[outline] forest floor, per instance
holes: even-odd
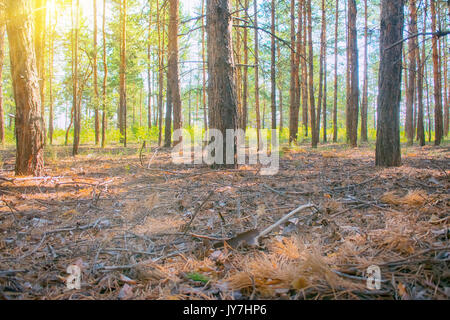
[[[126,149],[116,146],[103,150],[85,145],[77,158],[70,157],[70,148],[54,147],[46,153],[46,178],[14,177],[14,149],[0,150],[3,168],[0,175],[0,299],[344,299],[450,299],[450,293],[450,200],[450,146],[403,149],[403,167],[383,169],[374,167],[374,147],[347,148],[341,145],[326,145],[314,150],[308,147],[283,148],[279,174],[272,176],[261,176],[256,167],[244,166],[236,170],[213,170],[209,166],[172,165],[169,149],[147,148],[140,155],[140,146],[135,145]],[[256,242],[254,229],[263,230],[293,210],[305,204],[311,204]],[[67,290],[68,266],[75,264],[82,269],[80,290]],[[381,269],[381,288],[373,290],[367,287],[367,268],[373,264]]]

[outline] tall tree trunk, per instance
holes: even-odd
[[[443,126],[442,103],[441,74],[440,66],[439,62],[438,43],[438,36],[434,35],[432,38],[432,51],[433,67],[434,89],[435,111],[435,145],[440,145],[443,135]],[[436,22],[437,16],[436,8],[435,4],[436,0],[430,0],[431,8],[431,29],[434,34],[437,30]]]
[[[325,50],[324,55],[325,53],[324,66],[324,75],[323,104],[323,140],[326,144],[327,140],[327,69],[326,44],[325,45]]]
[[[54,45],[55,31],[57,19],[57,10],[55,5],[54,11],[53,19],[48,19],[52,25],[50,37],[49,60],[49,73],[48,77],[49,85],[49,114],[48,133],[50,145],[54,144],[53,143],[54,121],[54,113],[53,106],[54,108],[53,85],[53,79],[54,57]]]
[[[255,68],[255,109],[256,113],[257,135],[257,145],[259,151],[261,144],[260,138],[261,120],[260,110],[259,87],[259,46],[258,23],[258,0],[254,0],[254,32],[255,30],[254,37],[254,46]]]
[[[359,87],[358,56],[357,40],[356,19],[357,13],[356,4],[356,0],[349,0],[348,7],[348,23],[349,45],[348,49],[349,53],[349,95],[347,98],[347,138],[351,147],[357,147],[358,112],[359,110]]]
[[[386,167],[397,166],[401,166],[400,135],[400,101],[401,97],[402,49],[402,43],[390,48],[389,47],[401,40],[403,35],[404,15],[404,0],[381,0],[380,47],[380,61],[378,93],[377,124],[376,161],[376,165]]]
[[[301,47],[300,51],[303,57],[301,59],[301,68],[302,80],[301,78],[302,87],[301,91],[302,95],[302,120],[304,131],[304,136],[308,138],[308,63],[306,51],[307,45],[307,17],[305,0],[300,0],[300,8],[302,12],[302,40],[299,39]]]
[[[244,49],[244,64],[243,85],[242,108],[242,113],[239,117],[240,121],[240,127],[244,130],[246,129],[248,120],[248,65],[249,61],[248,56],[248,24],[249,16],[248,12],[249,6],[249,0],[244,0],[245,12],[245,16],[243,41]]]
[[[361,140],[367,143],[368,139],[367,131],[368,109],[368,13],[368,9],[367,0],[364,0],[364,63],[363,90],[363,94],[361,108]]]
[[[296,57],[295,46],[296,42],[295,19],[295,0],[291,0],[290,9],[290,35],[291,41],[290,64],[290,97],[289,120],[289,143],[297,142],[298,126],[298,109],[296,109],[297,101],[298,66],[296,62]]]
[[[339,18],[339,0],[336,0],[335,15],[335,37],[334,42],[335,40],[334,56],[335,60],[334,61],[334,91],[333,114],[333,142],[336,143],[337,141],[338,132],[337,127],[337,104],[338,82],[338,30],[339,22],[338,24]]]
[[[3,78],[2,74],[5,52],[5,48],[4,44],[5,40],[5,32],[6,26],[4,22],[0,22],[0,142],[3,146],[5,142],[5,127],[3,99]],[[6,19],[3,20],[4,14],[3,10],[1,8],[0,11],[0,18],[4,21],[6,21]]]
[[[148,40],[147,49],[147,83],[148,95],[147,100],[148,98],[147,105],[147,125],[150,130],[152,126],[152,113],[151,115],[152,109],[152,78],[151,67],[152,49],[151,45],[152,25],[152,0],[149,0],[149,24],[147,42]]]
[[[282,82],[280,81],[278,82],[279,100],[279,112],[280,116],[279,123],[279,128],[280,132],[282,131],[284,126],[283,124],[284,120],[283,113],[283,97]],[[277,54],[278,63],[280,60],[281,62],[281,51],[280,46],[278,43],[276,46]],[[275,23],[277,28],[278,25]],[[276,15],[275,18],[276,20]],[[278,32],[278,27],[277,30]]]
[[[33,45],[33,21],[31,18],[32,9],[30,0],[9,0],[5,2],[6,7],[7,25],[11,65],[11,70],[14,94],[14,98],[16,106],[15,126],[17,147],[16,150],[16,162],[15,171],[16,175],[33,175],[38,176],[43,173],[44,165],[43,150],[44,146],[43,121],[41,110],[41,103],[38,79],[38,71],[36,65],[36,57]]]
[[[45,50],[46,28],[46,9],[47,0],[33,0],[34,2],[33,14],[34,18],[34,47],[36,54],[36,64],[38,73],[41,103],[41,110],[42,116],[44,123],[43,132],[44,130],[44,145],[45,143],[46,130],[45,125],[45,61]]]
[[[311,0],[306,0],[307,2],[308,29],[308,38],[309,54],[308,58],[309,68],[308,78],[309,84],[310,108],[310,122],[312,138],[312,147],[316,149],[319,139],[318,132],[316,129],[316,120],[315,107],[314,84],[314,70],[313,57],[314,57],[313,53],[312,30],[312,19],[311,4]],[[320,106],[317,107],[320,108]]]
[[[407,68],[409,77],[408,78],[408,86],[406,94],[406,119],[405,128],[407,139],[408,145],[413,145],[414,135],[414,116],[413,112],[414,106],[414,98],[416,90],[415,86],[416,82],[416,50],[417,42],[415,37],[408,39],[408,68]],[[417,17],[416,0],[409,0],[409,30],[408,34],[417,34]]]
[[[161,15],[162,7],[159,6],[159,1],[157,0],[157,23],[158,45],[158,91],[159,89],[158,96],[158,127],[159,131],[158,138],[158,145],[161,146],[162,142],[162,113],[163,105],[162,107],[163,101],[163,87],[164,75],[163,71],[164,59],[164,31],[164,26],[161,32]]]
[[[317,136],[320,137],[320,121],[322,109],[323,95],[324,62],[325,56],[325,41],[326,25],[325,4],[325,0],[322,0],[321,5],[322,18],[321,19],[322,24],[321,31],[321,44],[320,48],[319,67],[319,85],[318,100],[318,104],[316,120],[316,124]]]
[[[95,140],[95,144],[99,146],[100,140],[100,130],[99,107],[99,102],[98,79],[98,73],[97,50],[97,35],[98,31],[97,22],[97,0],[94,0],[93,3],[94,28],[93,45],[93,71],[94,93],[95,97],[94,98],[94,120]]]
[[[72,149],[73,156],[77,156],[78,152],[80,140],[81,122],[81,104],[79,103],[79,99],[81,102],[81,96],[78,96],[78,51],[79,29],[79,0],[76,0],[75,25],[75,32],[73,48],[73,108],[73,124],[74,128],[73,145],[73,151]]]
[[[127,44],[126,40],[127,8],[127,0],[121,0],[121,39],[120,52],[119,91],[120,96],[119,100],[119,112],[120,116],[119,121],[119,127],[121,135],[121,141],[124,145],[125,148],[127,144],[127,103],[126,80],[126,70],[127,66],[126,59],[126,48]]]
[[[235,83],[234,78],[235,68],[233,58],[233,54],[231,34],[232,24],[229,0],[207,0],[207,28],[208,40],[207,44],[208,60],[208,104],[210,108],[210,129],[216,129],[222,132],[224,137],[227,129],[237,130],[237,103]],[[233,151],[233,155],[227,155],[227,142],[225,138],[223,141],[223,164],[227,163],[226,159],[234,159],[236,165],[236,143],[233,139],[233,146],[230,146]]]
[[[106,52],[106,0],[103,0],[103,18],[102,23],[103,57],[103,62],[104,72],[102,92],[102,140],[101,145],[103,149],[106,145],[106,141],[107,111],[106,107],[107,103],[107,90],[106,86],[107,84],[108,70]]]
[[[207,98],[206,75],[206,70],[207,66],[206,55],[206,22],[207,20],[205,14],[205,4],[207,0],[202,0],[202,17],[203,15],[202,22],[202,71],[203,91],[202,89],[203,97],[203,116],[204,128],[206,131],[208,127],[208,123],[207,119],[208,115],[207,106]]]
[[[272,34],[271,39],[271,107],[272,125],[272,129],[277,129],[276,108],[276,88],[277,90],[276,83],[276,51],[275,32],[276,34],[275,27],[275,15],[276,7],[275,9],[276,1],[272,0],[271,5],[271,30]]]
[[[179,0],[169,0],[169,27],[168,50],[168,73],[167,77],[168,85],[167,106],[165,134],[165,147],[171,147],[171,123],[167,121],[171,116],[170,110],[173,110],[173,129],[176,130],[181,129],[182,125],[181,114],[181,100],[179,78],[178,53],[178,36],[179,14]]]
[[[417,46],[416,51],[416,56],[418,68],[417,81],[417,89],[418,99],[417,103],[418,107],[417,128],[417,137],[419,141],[420,146],[424,146],[425,144],[424,116],[423,95],[424,68],[426,60],[425,41],[423,41],[422,48],[422,57]],[[424,9],[424,20],[423,33],[427,32],[426,31],[426,3]],[[426,34],[423,34],[422,39],[424,40]]]

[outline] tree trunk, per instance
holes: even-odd
[[[49,118],[48,129],[49,127],[48,133],[50,145],[54,144],[53,143],[54,121],[54,113],[53,106],[54,108],[53,85],[53,79],[54,57],[54,38],[56,33],[55,31],[57,19],[57,10],[55,6],[53,17],[53,22],[50,37],[49,60],[49,80],[48,78],[49,84]],[[52,24],[52,19],[48,19],[51,21]]]
[[[261,144],[260,138],[261,120],[260,110],[259,89],[259,46],[258,23],[258,0],[254,0],[254,46],[255,68],[255,110],[256,114],[257,134],[257,148],[259,152]]]
[[[203,17],[202,20],[202,66],[203,96],[203,116],[204,128],[206,131],[208,127],[208,123],[207,119],[208,115],[207,106],[207,98],[206,75],[206,69],[207,65],[206,56],[206,17]],[[207,0],[202,0],[202,16],[204,16],[205,10],[205,4]]]
[[[78,96],[78,49],[79,27],[79,0],[77,0],[75,10],[75,33],[73,45],[73,101],[73,107],[72,105],[73,113],[73,124],[74,128],[73,147],[72,153],[75,157],[78,153],[79,145],[80,141],[81,121],[81,105],[78,100],[79,98],[81,101],[81,96]]]
[[[46,10],[47,0],[33,0],[34,4],[33,8],[34,24],[34,47],[36,55],[36,64],[38,73],[40,93],[41,103],[41,108],[42,118],[44,122],[43,133],[44,131],[44,145],[46,132],[45,123],[45,61],[45,46],[46,24]]]
[[[168,67],[167,80],[168,84],[167,105],[165,135],[165,147],[171,147],[171,121],[169,121],[171,117],[171,111],[173,111],[173,129],[177,130],[182,127],[181,112],[181,100],[179,78],[178,51],[178,35],[179,13],[179,0],[169,0],[169,27],[168,50]]]
[[[31,18],[32,9],[30,0],[7,0],[6,3],[7,28],[10,54],[12,79],[16,109],[15,121],[16,139],[17,146],[16,151],[16,162],[15,171],[16,175],[33,175],[38,176],[43,173],[44,165],[43,150],[44,146],[43,121],[41,110],[41,103],[38,78],[38,71],[36,65],[36,57],[33,45],[33,21]]]
[[[368,139],[367,131],[368,105],[368,13],[368,9],[367,0],[364,0],[364,63],[363,90],[363,94],[361,108],[361,140],[367,143]]]
[[[443,135],[443,126],[442,103],[441,74],[440,66],[439,62],[438,43],[438,36],[434,35],[432,38],[432,51],[433,67],[434,89],[435,111],[435,145],[440,145]],[[431,28],[433,33],[437,32],[436,22],[437,16],[435,4],[435,0],[430,0],[431,8]]]
[[[271,30],[272,34],[271,39],[271,107],[272,129],[277,129],[276,108],[276,88],[277,90],[276,83],[276,57],[275,26],[275,10],[276,1],[272,0],[271,5]]]
[[[356,0],[349,0],[348,5],[348,25],[349,45],[348,49],[349,53],[349,95],[347,98],[347,138],[351,147],[357,147],[358,112],[359,110],[359,92],[358,55],[357,40],[356,19],[357,13],[356,4]]]
[[[381,0],[380,47],[380,61],[377,110],[377,131],[376,154],[376,165],[386,167],[401,166],[400,138],[400,107],[401,91],[402,55],[402,43],[390,48],[391,45],[401,40],[403,35],[404,15],[404,0]]]
[[[232,24],[229,0],[207,0],[207,28],[208,40],[207,44],[208,62],[208,104],[210,108],[210,117],[209,121],[210,129],[216,129],[222,132],[224,138],[227,129],[237,130],[237,103],[235,83],[234,78],[235,68],[233,58],[233,54],[231,34]],[[227,145],[225,137],[223,141],[223,164],[227,163]],[[236,143],[234,139],[232,149],[234,162],[236,165]],[[229,154],[228,158],[231,158]]]
[[[302,80],[301,78],[302,88],[301,90],[302,94],[302,120],[304,131],[304,136],[308,138],[308,63],[306,51],[307,44],[307,17],[305,0],[300,0],[300,8],[302,12],[302,40],[299,39],[301,47],[301,53],[303,57],[301,59],[301,68]]]
[[[418,69],[417,80],[417,89],[418,99],[417,103],[418,107],[417,126],[417,137],[419,141],[420,146],[424,146],[425,144],[424,116],[423,95],[424,68],[426,60],[425,41],[423,41],[422,48],[422,57],[419,52],[419,48],[417,46],[416,52],[416,56]],[[423,32],[426,33],[426,4],[424,7],[424,23]],[[422,39],[424,40],[425,35],[424,34]]]
[[[99,107],[99,101],[98,80],[98,76],[97,53],[97,34],[98,30],[97,23],[97,0],[94,0],[93,3],[94,28],[93,51],[93,71],[94,93],[95,97],[94,98],[94,120],[95,140],[95,144],[99,146],[100,140],[100,130]]]
[[[243,114],[239,115],[240,127],[244,130],[246,130],[248,119],[248,61],[249,63],[248,54],[248,24],[249,16],[248,12],[249,6],[249,0],[244,0],[245,12],[245,16],[243,41],[244,45],[244,64],[243,85],[242,108],[242,113]]]
[[[3,146],[5,142],[5,127],[3,99],[3,78],[2,74],[5,52],[5,48],[4,44],[5,40],[5,30],[6,26],[4,22],[2,22],[0,24],[0,142]],[[4,15],[4,14],[1,8],[0,11],[0,19],[1,17],[3,21],[7,20],[3,20]]]
[[[163,117],[162,113],[163,105],[162,107],[163,101],[163,89],[164,75],[163,71],[164,59],[164,33],[165,32],[161,32],[161,15],[162,7],[159,7],[159,1],[157,1],[157,22],[158,44],[158,91],[159,89],[158,96],[158,127],[159,131],[158,138],[158,145],[161,146],[162,142],[162,117]],[[162,30],[164,31],[164,26]]]
[[[127,12],[127,0],[121,0],[121,39],[120,52],[119,91],[120,98],[119,99],[119,128],[121,135],[121,141],[124,145],[125,148],[127,144],[127,103],[126,80],[126,45],[126,34]]]
[[[316,120],[316,124],[317,136],[320,137],[320,121],[322,109],[323,95],[324,64],[325,54],[325,41],[326,25],[325,4],[325,0],[322,0],[321,9],[322,14],[321,41],[320,51],[319,64],[319,85],[318,100],[318,104]]]
[[[338,132],[337,127],[337,104],[338,82],[338,30],[339,22],[338,24],[339,18],[339,0],[336,0],[335,17],[335,48],[334,53],[335,57],[334,64],[334,92],[333,115],[333,142],[336,143],[337,141]]]
[[[296,107],[297,103],[298,71],[298,66],[296,62],[296,54],[294,46],[296,42],[295,21],[295,0],[291,0],[290,9],[290,33],[291,41],[290,64],[290,97],[289,120],[289,143],[297,142],[298,126],[298,113],[299,111]]]
[[[407,140],[407,144],[410,146],[413,145],[414,135],[414,111],[413,113],[414,105],[414,98],[416,90],[415,86],[416,82],[416,54],[417,38],[414,37],[408,40],[408,68],[407,68],[409,76],[408,79],[408,86],[406,94],[406,119],[405,128]],[[409,23],[409,34],[417,34],[417,17],[416,0],[409,0],[409,12],[410,16]]]
[[[106,107],[107,101],[107,95],[106,86],[107,84],[108,70],[106,52],[106,0],[103,0],[103,14],[102,29],[103,51],[103,63],[104,71],[102,97],[102,140],[101,145],[103,149],[106,145],[106,141],[107,111]]]
[[[147,87],[148,91],[147,112],[147,126],[150,130],[152,126],[152,113],[151,115],[152,109],[152,84],[151,61],[151,57],[152,59],[151,50],[151,46],[152,24],[152,2],[153,1],[149,0],[149,24],[147,42],[148,40],[147,49]]]
[[[314,78],[313,50],[312,33],[312,25],[311,0],[306,0],[307,2],[308,29],[308,38],[309,54],[308,58],[309,68],[309,75],[308,73],[310,104],[310,122],[312,138],[312,147],[316,149],[319,139],[318,132],[316,129],[316,118],[315,107],[314,86],[314,82],[313,84]],[[320,108],[320,106],[317,107]]]

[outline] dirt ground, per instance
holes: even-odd
[[[136,145],[124,150],[119,146],[102,150],[85,146],[80,156],[72,159],[69,148],[53,147],[46,155],[46,176],[38,178],[14,177],[14,149],[1,150],[2,168],[0,175],[0,299],[344,299],[450,299],[450,232],[449,227],[450,147],[409,148],[403,152],[403,167],[382,169],[374,167],[374,150],[368,147],[349,149],[339,145],[329,145],[313,150],[308,147],[283,148],[279,174],[272,176],[260,176],[258,167],[244,166],[235,170],[217,170],[204,166],[174,165],[168,149],[146,148],[140,152],[140,146]],[[259,240],[253,236],[293,210],[308,203],[303,209]],[[82,272],[80,289],[66,289],[69,265],[78,265]],[[377,265],[381,271],[381,288],[367,288],[367,267]]]

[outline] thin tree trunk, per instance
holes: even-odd
[[[338,24],[339,18],[339,0],[336,0],[335,17],[335,48],[334,53],[335,57],[334,64],[334,92],[333,115],[333,142],[336,143],[337,141],[338,132],[337,125],[337,104],[338,82],[338,30],[339,22]]]
[[[255,109],[256,113],[257,135],[257,148],[259,152],[261,144],[260,138],[261,120],[260,111],[259,88],[259,46],[258,23],[258,0],[254,0],[254,45],[255,67]]]
[[[45,49],[46,27],[46,8],[47,0],[34,0],[33,16],[34,14],[34,47],[36,54],[36,64],[38,73],[40,93],[42,118],[44,122],[44,145],[45,143],[46,130],[45,125],[45,59]]]
[[[417,89],[418,99],[417,103],[418,107],[417,128],[417,137],[419,141],[420,146],[424,146],[425,144],[424,116],[423,95],[424,66],[426,61],[425,41],[423,41],[422,50],[422,57],[417,46],[416,51],[416,56],[418,68],[417,81]],[[426,3],[424,9],[424,21],[423,32],[426,33]],[[425,35],[423,35],[423,40],[424,40]]]
[[[316,124],[317,136],[320,137],[320,121],[322,109],[323,95],[324,62],[325,56],[325,41],[326,25],[325,4],[325,0],[322,0],[321,5],[322,18],[321,19],[322,24],[321,31],[321,44],[320,48],[319,67],[319,85],[317,109]]]
[[[308,58],[309,66],[309,85],[310,107],[310,122],[312,138],[312,147],[316,149],[319,139],[318,132],[316,129],[316,119],[315,108],[314,85],[314,70],[313,57],[314,57],[313,53],[312,32],[312,19],[311,4],[311,0],[306,0],[307,2],[308,29],[308,38],[309,54]],[[317,107],[320,108],[320,106]]]
[[[358,56],[357,39],[356,22],[357,10],[356,8],[356,0],[349,0],[348,11],[348,20],[349,24],[348,28],[349,40],[349,44],[348,48],[349,54],[349,95],[347,98],[347,137],[351,147],[357,147],[357,137],[359,105],[359,87]]]
[[[443,135],[443,126],[442,103],[441,73],[439,61],[438,44],[438,36],[434,35],[432,38],[432,49],[433,67],[434,89],[435,111],[435,145],[440,145]],[[431,28],[433,33],[435,33],[437,28],[436,26],[437,12],[436,14],[435,0],[430,0],[431,8]]]
[[[168,69],[167,80],[168,84],[167,91],[167,105],[165,135],[165,147],[171,147],[171,111],[173,111],[173,126],[174,131],[179,129],[182,127],[181,112],[181,102],[179,78],[178,51],[178,35],[179,13],[179,0],[169,0],[169,27],[168,50]]]
[[[294,47],[295,42],[296,44],[295,21],[295,0],[291,0],[290,9],[290,28],[291,46],[292,46],[290,54],[290,97],[289,120],[289,143],[295,142],[297,141],[298,121],[298,109],[296,113],[296,110],[297,90],[296,81],[297,83],[298,74],[296,60],[296,53]]]
[[[401,85],[402,61],[402,43],[391,48],[388,48],[393,44],[401,40],[403,35],[404,15],[404,0],[381,0],[380,47],[380,67],[379,74],[377,120],[376,165],[386,167],[397,166],[401,166],[400,135],[400,121],[399,117],[400,113]]]
[[[244,0],[245,12],[245,16],[243,41],[244,45],[244,66],[243,85],[242,108],[242,113],[243,114],[239,115],[240,121],[240,127],[244,130],[246,130],[248,119],[248,61],[249,63],[248,54],[248,24],[249,16],[248,12],[249,6],[249,0]]]
[[[276,34],[275,27],[275,9],[276,1],[272,0],[271,5],[271,30],[272,34],[271,39],[271,107],[272,125],[272,129],[277,129],[276,108],[276,88],[277,90],[276,83],[276,51],[275,32]]]
[[[102,24],[103,22],[102,29],[103,51],[103,63],[104,71],[102,97],[102,140],[101,145],[103,149],[106,145],[106,141],[107,111],[106,107],[107,101],[107,95],[106,86],[107,84],[108,70],[106,52],[106,0],[103,0],[103,19]]]
[[[73,145],[73,151],[72,149],[73,156],[77,156],[78,152],[80,140],[81,122],[81,105],[78,100],[81,100],[81,96],[78,96],[78,55],[79,21],[79,0],[76,0],[75,25],[74,49],[73,54],[73,71],[74,69],[73,78],[73,124],[74,128]]]
[[[93,3],[94,9],[93,7],[94,24],[93,55],[93,66],[94,70],[93,71],[94,93],[95,97],[94,98],[94,118],[95,140],[95,144],[99,146],[100,140],[100,130],[99,107],[99,101],[98,80],[98,76],[97,53],[97,34],[98,30],[97,23],[97,0],[94,0]]]
[[[152,86],[151,61],[151,51],[152,47],[151,46],[152,24],[152,0],[149,0],[149,24],[147,42],[148,40],[147,49],[147,87],[148,91],[147,112],[147,125],[150,130],[152,126]]]
[[[44,165],[43,150],[44,146],[43,121],[41,110],[41,103],[38,79],[36,76],[38,72],[36,64],[36,55],[32,44],[33,32],[32,8],[29,0],[9,0],[5,2],[6,7],[7,25],[11,65],[11,71],[16,109],[15,122],[16,120],[16,162],[15,171],[16,175],[32,175],[39,176],[43,173]]]
[[[407,139],[408,145],[413,145],[414,135],[414,97],[416,90],[415,86],[416,82],[416,49],[417,43],[415,37],[408,40],[408,68],[407,68],[409,77],[408,78],[408,86],[406,94],[406,119],[405,128]],[[417,34],[417,13],[416,4],[415,0],[409,0],[409,17],[410,15],[409,24],[409,34]]]
[[[202,25],[203,23],[202,30],[202,70],[203,92],[203,116],[204,128],[206,131],[208,127],[208,123],[207,119],[208,115],[207,108],[207,99],[206,76],[206,69],[207,65],[206,56],[206,24],[207,18],[205,15],[205,4],[207,0],[202,0],[202,16],[204,16],[202,19]]]
[[[158,91],[159,89],[158,98],[158,127],[159,131],[158,138],[158,145],[161,146],[162,142],[162,120],[163,114],[162,116],[163,93],[163,89],[164,73],[163,75],[164,55],[164,26],[161,31],[161,14],[162,8],[159,7],[159,1],[157,0],[157,22],[158,44]]]
[[[301,81],[302,85],[302,119],[304,130],[304,136],[308,138],[308,63],[306,51],[307,45],[307,17],[305,0],[300,0],[300,7],[302,11],[302,41],[300,42],[301,48],[301,52],[303,57],[301,59],[301,71],[302,77]]]
[[[3,78],[2,74],[5,52],[5,45],[4,47],[5,39],[5,35],[6,25],[3,21],[0,24],[0,142],[3,146],[5,142],[5,127],[3,99]],[[3,19],[4,14],[1,8],[0,10],[0,17]],[[7,19],[3,20],[4,21]]]
[[[49,85],[49,122],[48,124],[49,128],[48,133],[50,145],[54,144],[53,143],[54,121],[54,113],[53,106],[54,108],[53,85],[53,79],[54,57],[54,42],[57,14],[57,10],[55,6],[53,17],[53,21],[49,18],[51,24],[53,22],[50,37],[49,60],[49,73],[48,77]]]
[[[367,131],[368,105],[368,13],[368,9],[367,0],[364,0],[364,63],[363,61],[364,66],[363,87],[363,94],[361,108],[361,140],[367,143],[368,139]]]
[[[127,8],[127,0],[121,0],[121,19],[122,17],[121,26],[121,39],[120,52],[119,91],[120,96],[119,101],[120,106],[119,109],[120,118],[119,119],[119,127],[121,135],[121,141],[126,148],[127,144],[127,103],[126,80],[127,67],[126,58],[126,48],[127,44],[126,40]]]

